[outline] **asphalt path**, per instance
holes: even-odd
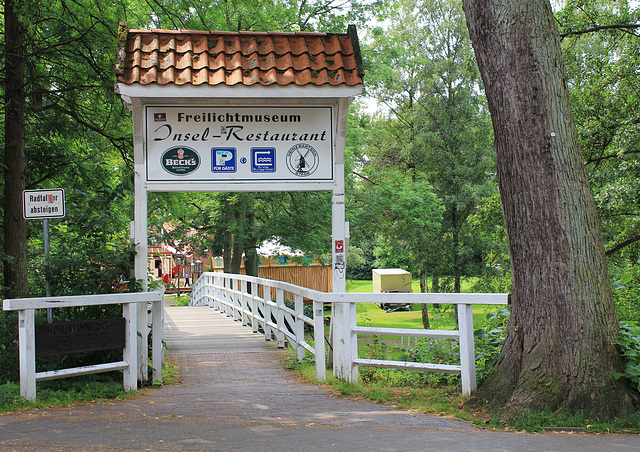
[[[144,390],[135,399],[59,408],[33,410],[0,416],[0,451],[256,451],[560,451],[640,451],[640,436],[616,434],[558,433],[535,434],[485,430],[463,421],[397,409],[389,406],[339,396],[325,387],[301,382],[281,364],[286,355],[262,336],[207,307],[167,307],[165,331],[168,355],[180,370],[182,383]]]

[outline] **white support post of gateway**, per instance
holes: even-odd
[[[334,358],[333,363],[334,377],[355,383],[358,378],[358,367],[352,363],[357,356],[357,335],[350,333],[356,325],[356,307],[354,303],[335,303],[333,314],[333,348]],[[332,282],[332,289],[334,293],[346,293],[346,258],[347,254],[346,231],[344,160],[344,152],[336,160],[334,164],[336,169],[332,198],[332,263],[333,267]],[[346,126],[347,118],[346,114],[338,118],[337,147],[344,149],[346,138]],[[347,100],[340,100],[342,110],[349,109]]]
[[[134,240],[136,244],[135,277],[147,285],[147,192],[213,192],[332,191],[332,244],[333,292],[345,292],[346,250],[344,180],[344,156],[348,108],[353,97],[362,93],[364,73],[355,26],[350,26],[347,34],[220,32],[153,30],[129,30],[121,23],[116,63],[117,91],[132,112],[135,156],[135,199]],[[334,333],[338,347],[337,374],[350,381],[357,378],[357,368],[349,364],[356,345],[351,337],[349,325],[355,325],[355,305],[343,303],[338,305]],[[141,307],[138,318],[139,334],[140,379],[147,379],[146,361],[148,334],[146,307]]]

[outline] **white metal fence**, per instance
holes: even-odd
[[[286,341],[295,349],[298,359],[303,359],[307,350],[315,356],[316,378],[322,382],[326,377],[326,352],[324,304],[333,304],[335,318],[333,324],[334,363],[333,370],[336,377],[353,381],[357,379],[358,366],[408,369],[461,374],[462,393],[468,395],[475,391],[476,383],[473,319],[473,305],[508,305],[508,294],[377,293],[325,293],[282,282],[242,275],[218,273],[204,273],[193,286],[190,304],[215,308],[245,325],[251,325],[254,332],[263,332],[267,341],[275,336],[279,347],[284,347]],[[430,304],[453,304],[458,306],[458,330],[432,330],[364,327],[356,325],[355,303]],[[459,340],[460,364],[441,364],[369,359],[357,358],[357,335],[378,335],[423,338],[442,338]],[[305,338],[305,325],[309,325],[313,330],[314,344],[309,344]],[[313,307],[312,318],[304,314],[305,302]],[[290,299],[285,304],[285,294]]]

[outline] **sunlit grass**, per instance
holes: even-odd
[[[361,326],[370,326],[388,328],[423,328],[421,309],[419,305],[413,305],[411,311],[396,311],[387,313],[376,304],[372,303],[357,303],[357,323]],[[430,327],[434,329],[456,329],[455,312],[453,305],[442,305],[438,308],[428,306]],[[355,293],[372,293],[373,281],[362,280],[347,280],[347,291]],[[486,316],[488,307],[483,305],[473,307],[474,322],[476,326],[484,316]],[[464,292],[469,293],[472,286],[472,281],[466,280],[462,287]],[[413,279],[412,284],[414,292],[419,292],[419,279]]]

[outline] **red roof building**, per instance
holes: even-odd
[[[356,88],[355,95],[361,91],[364,73],[355,26],[350,26],[346,34],[313,33],[196,31],[190,30],[129,30],[121,23],[116,65],[117,85],[144,87],[265,87],[311,87]],[[337,89],[327,91],[322,97],[344,97]],[[181,96],[188,94],[182,89]],[[129,90],[120,90],[122,95]]]

